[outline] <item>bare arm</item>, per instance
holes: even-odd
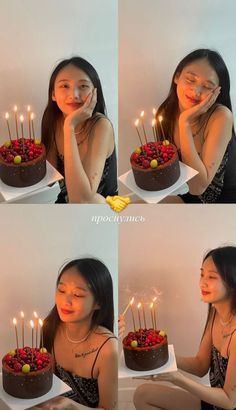
[[[215,175],[224,155],[228,144],[232,135],[233,117],[231,112],[227,107],[221,106],[216,108],[209,121],[208,130],[200,157],[194,143],[191,127],[191,118],[189,112],[197,109],[195,107],[180,114],[179,122],[180,142],[180,148],[183,161],[186,164],[197,170],[200,173],[190,181],[189,184],[190,192],[195,195],[199,195],[203,193],[209,185]],[[205,107],[210,97],[208,97],[207,101],[203,101],[200,105],[204,108],[205,103]]]
[[[117,339],[110,339],[104,346],[101,351],[99,357],[99,364],[98,362],[99,370],[98,380],[99,394],[99,409],[101,408],[105,410],[117,410],[118,408],[117,398],[118,382],[118,376],[117,378],[118,370],[118,366]]]

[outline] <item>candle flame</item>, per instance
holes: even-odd
[[[153,307],[153,301],[150,305],[151,310]]]
[[[17,112],[17,106],[15,104],[14,109],[14,111]]]
[[[157,297],[154,297],[153,300],[154,303],[157,299]]]
[[[8,119],[9,119],[9,115],[8,111],[5,115],[5,118]]]
[[[160,123],[161,122],[163,121],[163,117],[160,115],[158,118]]]
[[[24,318],[24,314],[22,310],[20,313],[20,315],[23,319]]]
[[[137,308],[139,309],[141,307],[141,303],[138,303]]]
[[[144,117],[144,111],[142,111],[140,115],[141,118]]]
[[[13,324],[16,325],[17,323],[17,321],[15,317],[13,320]]]
[[[43,324],[43,320],[41,319],[39,319],[39,324],[42,328]]]
[[[27,107],[27,111],[30,112],[31,108],[29,104]]]
[[[20,115],[20,121],[23,122],[24,120],[24,116],[22,115]]]
[[[157,109],[153,108],[152,112],[155,117],[157,111],[155,110]]]
[[[34,114],[32,112],[30,116],[31,120],[35,119],[34,118]]]
[[[134,301],[134,297],[133,296],[130,302],[130,305],[133,305]]]
[[[34,310],[33,314],[35,318],[38,318],[38,315]]]
[[[32,329],[34,328],[34,324],[33,320],[30,320],[30,325]]]
[[[152,122],[152,127],[154,127],[156,123],[156,119],[153,119]]]

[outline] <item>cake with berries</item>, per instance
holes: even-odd
[[[165,189],[174,184],[178,179],[180,175],[180,168],[177,150],[176,147],[167,140],[150,142],[137,148],[132,154],[130,160],[135,181],[138,187],[148,191],[157,191]]]
[[[46,157],[45,146],[37,140],[22,138],[7,141],[3,146],[0,147],[0,177],[5,184],[15,187],[25,187],[33,185],[43,179],[46,173]]]
[[[18,398],[31,399],[44,395],[51,389],[53,377],[52,360],[52,356],[47,352],[45,348],[36,348],[24,347],[24,348],[11,351],[2,358],[2,372],[3,390],[10,395]]]
[[[166,333],[162,330],[160,331],[152,329],[140,329],[134,332],[129,332],[127,336],[123,340],[123,347],[125,363],[128,368],[137,371],[146,371],[156,369],[164,365],[168,360],[168,345]]]

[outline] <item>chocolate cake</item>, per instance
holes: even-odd
[[[156,331],[153,329],[139,329],[139,331],[134,332],[130,332],[123,340],[123,347],[125,363],[127,367],[133,370],[138,371],[142,371],[153,370],[158,368],[164,365],[168,360],[168,346],[167,337],[164,331]]]
[[[20,349],[10,352],[2,358],[2,373],[3,389],[10,395],[18,398],[31,399],[44,395],[51,389],[53,377],[52,358],[50,354],[46,352],[42,352],[42,350],[25,347],[24,349]]]
[[[138,187],[148,191],[157,191],[165,189],[174,184],[178,179],[180,175],[180,169],[178,155],[176,147],[167,140],[163,141],[151,142],[137,148],[132,154],[130,160],[135,181]]]
[[[42,144],[29,139],[22,138],[9,141],[0,147],[0,177],[5,184],[15,187],[25,187],[33,185],[43,179],[46,173],[46,157],[45,146]]]

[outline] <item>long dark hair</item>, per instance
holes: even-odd
[[[100,309],[94,310],[91,323],[91,328],[100,325],[113,332],[114,322],[113,286],[110,273],[107,267],[100,260],[93,258],[83,258],[79,259],[75,259],[63,266],[56,281],[57,287],[64,272],[73,267],[77,270],[80,275],[84,278],[89,285],[95,301],[99,305]],[[52,351],[54,339],[56,334],[57,329],[61,321],[57,311],[56,304],[46,318],[43,325],[44,344],[48,351]]]
[[[175,82],[176,75],[179,75],[185,67],[192,62],[199,59],[207,59],[208,62],[218,75],[219,81],[219,86],[221,86],[221,91],[215,103],[223,105],[229,108],[232,113],[232,108],[230,96],[230,79],[228,70],[225,63],[223,59],[219,53],[215,51],[207,49],[197,49],[186,56],[181,60],[176,69],[174,73],[172,78],[170,90],[168,96],[165,101],[161,104],[157,111],[157,117],[160,115],[163,115],[164,119],[162,125],[164,129],[165,134],[173,143],[174,128],[177,117],[179,113],[179,106],[177,92],[177,86]],[[157,118],[157,127],[159,128],[159,122]],[[161,130],[159,129],[159,135],[161,135]],[[234,129],[233,130],[233,134],[235,134]]]
[[[211,257],[217,269],[218,274],[220,275],[225,286],[229,293],[231,300],[231,313],[234,314],[236,313],[236,246],[226,246],[222,247],[218,247],[207,252],[203,259],[203,263],[207,258]],[[210,303],[208,307],[208,315],[204,332],[205,333],[206,328],[213,313],[212,304]]]
[[[41,129],[41,134],[42,142],[45,144],[47,153],[48,153],[51,147],[56,134],[57,126],[59,121],[63,116],[62,112],[58,107],[56,102],[52,100],[52,96],[54,89],[55,81],[57,76],[61,69],[65,67],[70,64],[80,69],[86,73],[97,90],[97,103],[93,111],[93,115],[96,113],[100,113],[106,115],[106,108],[101,83],[98,75],[94,67],[86,60],[78,56],[74,56],[74,57],[64,60],[59,63],[54,70],[52,74],[49,82],[48,97],[48,102],[42,118]]]

